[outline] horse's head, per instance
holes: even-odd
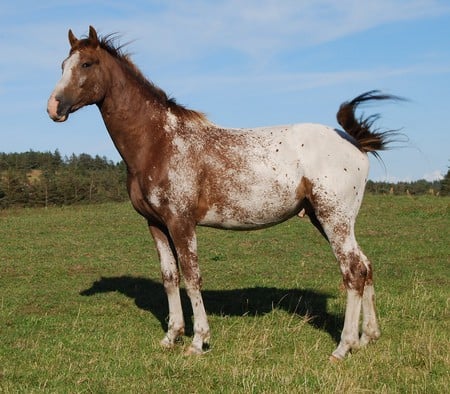
[[[66,120],[69,114],[84,106],[100,102],[103,98],[105,93],[105,81],[107,74],[102,68],[102,52],[97,34],[92,25],[89,29],[89,34],[88,38],[78,40],[70,29],[68,35],[71,48],[69,55],[62,64],[62,76],[51,95],[48,101],[47,111],[50,117],[55,121],[62,122]]]

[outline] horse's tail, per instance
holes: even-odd
[[[381,131],[378,129],[374,128],[374,123],[380,116],[376,114],[367,117],[361,116],[358,120],[355,116],[355,109],[361,104],[369,101],[378,100],[403,100],[403,98],[387,94],[383,94],[376,90],[374,90],[362,94],[350,101],[342,103],[337,114],[337,120],[344,130],[356,140],[361,151],[367,153],[369,152],[378,157],[377,151],[386,150],[389,144],[396,141],[395,137],[399,135],[398,130],[387,130]]]

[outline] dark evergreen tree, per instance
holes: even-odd
[[[441,182],[440,195],[445,196],[449,196],[450,194],[450,168],[449,168],[446,174]]]

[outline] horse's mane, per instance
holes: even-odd
[[[198,121],[202,123],[208,122],[206,116],[201,112],[189,109],[177,103],[173,97],[169,97],[166,93],[147,78],[146,78],[140,70],[132,61],[129,53],[123,49],[129,44],[127,43],[119,45],[117,43],[120,36],[116,33],[112,33],[99,38],[99,46],[109,53],[113,57],[118,60],[123,69],[135,80],[143,91],[165,107],[171,110],[172,113],[188,121]],[[89,46],[91,41],[87,37],[84,39],[79,41],[79,46]]]

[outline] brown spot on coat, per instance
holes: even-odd
[[[343,275],[343,280],[344,284],[347,289],[354,289],[362,296],[364,291],[364,287],[367,279],[368,271],[366,267],[357,253],[353,252],[351,252],[344,254],[339,254],[339,259],[345,262],[346,266]]]
[[[312,185],[311,181],[307,178],[303,176],[296,190],[296,196],[298,200],[302,200],[306,198],[310,199],[312,195]]]

